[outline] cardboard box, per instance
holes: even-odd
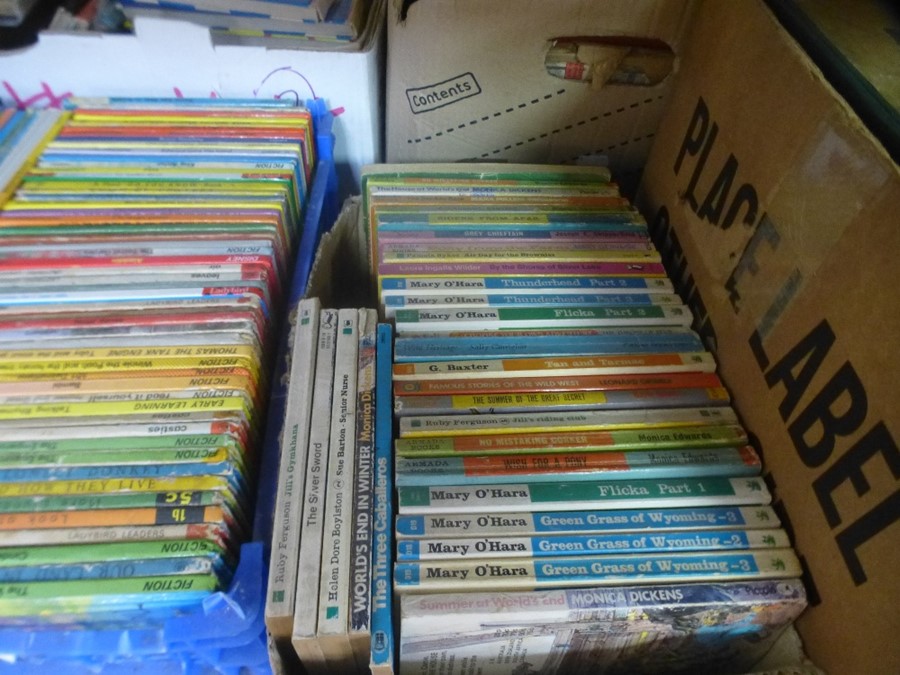
[[[388,43],[386,109],[387,162],[403,162],[472,160],[553,163],[570,163],[579,158],[612,166],[621,180],[644,164],[667,99],[683,36],[694,4],[689,0],[608,0],[601,3],[583,0],[554,3],[519,0],[508,2],[418,0],[412,3],[398,1],[388,10]],[[630,64],[652,79],[661,79],[656,84],[616,84],[603,79],[618,69],[619,79],[640,79],[615,48],[617,38],[639,47],[642,39],[657,40],[664,70],[658,74],[651,64]],[[579,64],[569,63],[568,76],[582,76],[596,66],[593,81],[562,79],[549,73],[544,62],[554,38],[580,36]],[[588,37],[611,38],[599,53]],[[648,53],[635,49],[627,59]],[[671,50],[666,62],[664,45]]]
[[[900,578],[897,573],[900,547],[900,406],[897,383],[900,372],[900,269],[896,257],[900,249],[900,169],[761,2],[750,0],[726,3],[707,0],[697,10],[672,95],[643,176],[637,204],[647,218],[684,296],[699,317],[699,329],[713,350],[747,428],[756,435],[773,487],[807,568],[811,606],[797,625],[812,662],[832,673],[900,673]]]
[[[769,3],[770,8],[778,19],[810,56],[836,90],[851,106],[859,117],[885,147],[895,161],[900,161],[900,39],[900,15],[891,3],[879,1],[861,3],[854,0],[791,0],[787,2]]]
[[[213,46],[207,28],[184,22],[161,19],[138,18],[134,35],[87,33],[42,33],[34,46],[0,53],[0,102],[7,105],[59,106],[64,96],[215,97],[238,98],[293,98],[301,102],[322,97],[334,115],[335,155],[341,195],[346,197],[359,183],[359,168],[382,158],[383,21],[376,21],[377,31],[359,52],[272,49],[244,46]]]

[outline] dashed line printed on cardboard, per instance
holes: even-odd
[[[632,110],[641,106],[661,100],[663,96],[648,98],[642,101],[633,103],[627,106],[620,107],[613,111],[608,111],[529,138],[523,141],[519,141],[481,154],[480,158],[485,158],[544,139],[550,136],[605,119],[624,112]],[[613,150],[637,142],[652,138],[653,134],[619,142],[586,154],[594,154],[600,152]]]
[[[567,89],[563,88],[551,93],[515,105],[488,115],[484,115],[479,119],[473,119],[466,123],[461,123],[454,127],[450,127],[442,131],[438,131],[433,134],[418,138],[406,140],[408,144],[420,143],[424,141],[429,141],[468,127],[476,125],[480,122],[486,122],[506,114],[534,105],[561,95],[567,93]]]
[[[480,158],[486,158],[519,147],[580,127],[632,110],[641,106],[663,100],[663,96],[649,98],[569,124],[487,152],[481,153]],[[501,116],[553,98],[567,92],[565,88],[518,104],[472,120],[423,137],[407,140],[408,145],[430,141],[462,129],[473,126],[481,122],[486,122]],[[640,142],[653,138],[653,133],[648,135],[624,141],[594,150],[591,154],[612,150],[633,143]]]

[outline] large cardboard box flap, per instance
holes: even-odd
[[[677,54],[694,4],[689,0],[609,0],[601,3],[583,0],[552,3],[523,0],[507,2],[417,0],[412,3],[395,0],[389,12],[386,108],[387,162],[458,161],[462,160],[567,163],[587,155],[613,166],[619,173],[640,168],[645,161],[677,67]],[[556,38],[579,38],[578,55],[556,61],[556,76],[548,68],[548,53]],[[616,48],[628,43],[636,49],[644,43],[660,49],[645,62],[633,51],[628,58],[639,59],[625,67]],[[643,73],[644,81],[635,76],[629,85],[609,76],[617,69]],[[651,57],[668,51],[675,58],[658,61]]]
[[[900,673],[900,578],[897,573],[900,544],[900,457],[898,442],[900,355],[900,267],[896,258],[900,249],[900,170],[764,6],[752,0],[724,3],[709,0],[698,8],[670,102],[643,176],[638,201],[685,297],[699,316],[699,328],[718,357],[722,374],[748,429],[756,435],[778,499],[808,570],[808,585],[813,605],[797,624],[813,662],[833,673]]]

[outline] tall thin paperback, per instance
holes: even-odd
[[[281,457],[278,476],[270,567],[265,613],[266,624],[275,641],[290,640],[295,600],[297,557],[301,528],[303,484],[305,478],[306,452],[309,433],[316,351],[315,347],[319,321],[320,303],[317,298],[308,298],[298,303],[290,367],[285,418],[280,441]]]
[[[356,423],[356,447],[353,483],[351,557],[349,627],[350,641],[359,669],[364,670],[369,666],[371,629],[371,598],[373,491],[373,465],[375,406],[376,329],[378,317],[375,309],[359,309],[359,342]]]
[[[317,638],[329,668],[342,672],[353,671],[355,663],[349,640],[348,623],[351,522],[353,487],[352,475],[355,449],[355,418],[357,391],[358,313],[357,309],[340,309],[338,317],[338,330],[335,360],[330,439],[326,494],[324,530],[322,549],[317,628]]]
[[[318,612],[320,572],[329,448],[331,410],[338,314],[336,310],[326,309],[321,311],[318,341],[318,352],[313,397],[313,418],[316,422],[310,429],[306,484],[303,509],[303,530],[298,557],[297,588],[292,635],[292,644],[307,670],[325,667],[324,656],[316,638]]]

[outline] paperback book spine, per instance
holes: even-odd
[[[301,661],[307,669],[324,668],[325,659],[316,639],[326,486],[335,355],[338,315],[337,310],[325,309],[321,311],[317,350],[317,356],[312,408],[313,421],[309,436],[309,450],[303,510],[303,535],[300,541],[297,572],[297,589],[291,641]]]
[[[457,295],[396,295],[384,297],[383,304],[386,318],[394,318],[397,311],[404,309],[449,310],[456,311],[465,308],[479,310],[487,308],[522,307],[613,307],[624,305],[633,306],[681,306],[683,301],[675,294],[624,294],[582,293],[580,294],[525,294],[521,295],[507,294]]]
[[[772,602],[797,601],[801,609],[806,597],[803,582],[795,578],[779,580],[758,580],[664,584],[629,584],[581,589],[547,589],[510,593],[487,592],[432,594],[406,594],[401,600],[401,618],[404,622],[404,636],[416,641],[443,635],[469,635],[494,631],[498,628],[529,625],[544,626],[560,625],[568,627],[580,622],[591,624],[601,620],[607,628],[623,634],[639,634],[651,627],[647,622],[628,620],[629,616],[642,616],[668,632],[675,617],[693,611],[717,613],[726,607],[736,611],[752,610],[751,622],[765,624],[765,617],[758,616],[752,608]],[[695,625],[711,626],[716,623],[707,621]],[[727,630],[733,630],[731,623],[721,626]]]
[[[682,388],[717,388],[723,386],[720,378],[713,372],[678,372],[657,374],[629,374],[584,376],[548,375],[544,377],[524,377],[520,378],[494,377],[463,379],[429,379],[398,381],[394,384],[394,394],[398,396],[411,395],[481,395],[515,393],[544,393],[631,390]]]
[[[748,439],[746,432],[741,425],[710,425],[691,427],[660,427],[647,431],[636,429],[588,432],[521,434],[496,434],[492,435],[409,438],[396,439],[395,452],[398,457],[444,457],[478,455],[513,455],[561,452],[590,452],[665,449],[677,448],[734,447],[746,444]]]
[[[577,293],[605,291],[620,293],[673,293],[673,286],[667,277],[644,277],[638,276],[616,277],[564,276],[535,276],[529,277],[517,276],[457,277],[411,277],[384,277],[380,282],[381,296],[402,295],[410,293],[443,295],[448,294],[478,294],[495,292],[537,293]]]
[[[405,562],[483,558],[488,559],[531,557],[537,558],[593,555],[608,553],[630,553],[771,548],[788,548],[790,543],[783,529],[748,530],[675,531],[652,534],[635,533],[615,534],[509,537],[504,536],[451,539],[404,539],[397,543],[397,562]]]
[[[483,359],[456,361],[435,361],[411,363],[398,363],[393,366],[394,381],[482,379],[486,377],[521,378],[542,378],[562,376],[586,376],[635,375],[673,373],[712,373],[717,369],[712,355],[704,351],[679,353],[636,354],[603,356],[590,355],[541,358]]]
[[[349,631],[351,644],[358,668],[363,671],[369,666],[371,645],[371,585],[373,498],[373,464],[375,397],[375,373],[377,312],[373,309],[359,309],[359,341],[356,420],[356,458],[353,476],[351,567],[349,581],[350,588]]]
[[[516,484],[495,486],[397,487],[399,514],[507,513],[534,510],[561,511],[599,509],[689,507],[723,505],[763,505],[771,503],[771,496],[763,480],[757,477],[737,478],[710,477],[697,479],[685,478],[670,480],[604,481]]]
[[[696,333],[683,327],[658,327],[653,332],[629,327],[621,328],[576,329],[571,332],[529,331],[516,331],[511,336],[499,331],[458,332],[461,334],[406,334],[396,340],[395,358],[398,363],[443,360],[466,360],[486,358],[511,358],[616,354],[688,352],[703,350],[703,345]]]
[[[280,440],[281,456],[277,486],[273,537],[265,613],[266,624],[276,642],[289,640],[292,628],[296,586],[297,555],[301,532],[303,483],[305,478],[306,454],[310,423],[313,382],[311,375],[314,371],[320,307],[318,299],[302,299],[298,305],[290,367],[285,419]]]
[[[425,593],[488,590],[528,590],[547,587],[578,587],[612,585],[624,583],[650,583],[779,578],[795,578],[801,575],[800,563],[791,548],[724,552],[695,552],[628,555],[580,556],[555,560],[533,559],[443,561],[395,564],[394,585],[398,593],[417,592]]]
[[[694,319],[691,313],[684,305],[625,305],[614,307],[584,305],[570,308],[548,307],[522,307],[451,309],[398,309],[394,315],[395,324],[398,334],[409,332],[443,332],[457,330],[484,330],[599,327],[633,325],[669,325],[689,327]]]
[[[591,481],[601,477],[605,480],[694,477],[707,476],[755,476],[761,472],[761,461],[750,445],[739,448],[678,449],[658,451],[645,451],[482,456],[412,459],[399,457],[396,461],[396,485],[401,486],[478,485],[499,485],[518,482]]]
[[[396,518],[396,533],[399,540],[410,538],[439,538],[444,540],[457,537],[552,535],[575,534],[594,534],[632,532],[650,533],[671,530],[739,529],[776,528],[780,526],[780,521],[771,506],[758,505],[750,507],[738,506],[722,506],[679,508],[647,508],[554,512],[514,512],[501,514],[401,515]]]
[[[797,618],[806,606],[806,592],[800,579],[762,580],[636,585],[514,592],[407,594],[401,598],[401,662],[404,672],[430,673],[429,663],[449,664],[441,671],[449,675],[462,675],[467,671],[462,664],[503,662],[507,673],[526,662],[530,672],[552,673],[630,672],[751,672],[784,628]],[[665,649],[647,649],[658,645],[664,640]]]
[[[209,557],[196,556],[180,558],[135,558],[125,561],[102,561],[35,565],[0,568],[0,584],[54,581],[82,581],[162,576],[176,577],[180,575],[219,575],[221,580],[225,570],[221,562]],[[224,575],[226,582],[228,577]]]
[[[392,449],[391,376],[392,352],[392,332],[390,324],[379,324],[377,329],[376,372],[374,486],[373,551],[371,594],[372,612],[370,669],[373,675],[394,675],[394,648],[392,574],[392,557],[394,537]]]
[[[520,262],[512,261],[476,262],[472,263],[451,261],[439,263],[393,262],[379,264],[379,273],[384,276],[401,277],[417,275],[440,277],[451,276],[529,276],[599,276],[618,277],[623,276],[646,277],[665,277],[666,272],[662,263],[652,262],[640,263],[591,261],[585,262]]]
[[[657,427],[696,426],[739,424],[736,414],[730,406],[713,407],[623,410],[598,410],[553,412],[495,413],[476,415],[456,415],[410,416],[399,418],[399,438],[438,436],[461,436],[485,434],[579,431],[596,431],[620,429],[651,429]]]
[[[725,387],[708,388],[660,389],[602,392],[575,392],[517,393],[477,395],[433,396],[397,396],[394,402],[394,411],[397,416],[465,414],[488,414],[498,412],[527,412],[531,411],[550,412],[570,410],[603,410],[645,408],[695,407],[727,405],[731,400]]]
[[[339,313],[335,363],[334,387],[332,405],[327,487],[317,626],[317,639],[325,657],[328,668],[341,672],[351,671],[356,666],[348,635],[349,625],[348,621],[350,556],[352,481],[355,446],[355,415],[357,388],[358,309],[340,309]]]

